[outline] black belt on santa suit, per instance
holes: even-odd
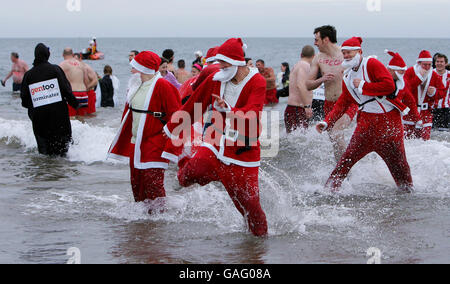
[[[245,143],[245,146],[240,148],[236,151],[236,155],[240,155],[243,153],[251,150],[251,143],[255,143],[259,141],[259,137],[253,138],[239,134],[239,131],[229,129],[225,131],[218,129],[214,124],[210,126],[217,132],[225,136],[225,138],[235,142],[239,140],[240,141]]]
[[[156,118],[160,120],[163,125],[165,125],[168,123],[164,120],[162,119],[167,115],[163,112],[154,112],[147,110],[143,110],[135,109],[130,106],[129,109],[133,112],[144,114],[149,114]]]

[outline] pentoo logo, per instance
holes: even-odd
[[[66,7],[69,12],[80,12],[81,10],[81,0],[67,0]]]
[[[36,94],[37,93],[44,91],[50,90],[55,88],[55,85],[54,84],[50,84],[48,85],[43,85],[39,87],[31,89],[31,94],[32,96]]]

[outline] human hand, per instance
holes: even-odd
[[[357,78],[353,80],[354,87],[357,88],[358,88],[362,80]]]
[[[226,100],[224,100],[220,97],[217,95],[214,94],[212,95],[215,99],[216,97],[216,102],[218,107],[221,108],[225,109],[226,107],[227,109],[227,105],[225,101]]]
[[[322,133],[327,127],[327,123],[325,122],[321,122],[316,125],[316,130],[320,133]]]

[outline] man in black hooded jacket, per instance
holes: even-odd
[[[71,86],[63,71],[59,66],[51,64],[48,61],[50,54],[49,48],[40,42],[35,49],[35,58],[32,69],[25,73],[21,91],[22,106],[28,109],[28,115],[31,120],[38,147],[39,153],[51,156],[65,156],[72,140],[72,132],[70,120],[68,112],[68,104],[74,108],[78,108],[78,102],[72,92]]]

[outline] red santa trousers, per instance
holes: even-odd
[[[309,125],[309,120],[306,116],[306,112],[304,108],[297,106],[292,106],[288,105],[286,108],[285,113],[285,124],[286,130],[288,134],[300,128],[307,129]]]
[[[179,163],[180,169],[178,173],[178,178],[181,186],[186,187],[196,184],[203,186],[215,181],[220,181],[225,187],[228,193],[239,212],[246,218],[251,232],[256,236],[262,236],[267,235],[268,228],[265,214],[261,207],[259,193],[258,177],[259,167],[249,168],[233,165],[225,165],[216,157],[212,151],[202,146],[193,158],[183,160]]]
[[[426,141],[431,139],[431,132],[433,119],[433,115],[431,110],[424,110],[420,112],[421,119],[426,127],[424,127],[419,129],[414,126],[416,125],[405,125],[404,124],[406,137],[410,139],[413,138],[420,138]]]
[[[272,89],[270,90],[266,90],[266,92],[265,105],[270,104],[276,104],[280,101],[279,100],[277,96],[277,91],[276,89]]]
[[[356,129],[346,151],[341,158],[326,184],[327,187],[336,190],[340,187],[343,181],[347,176],[351,168],[361,159],[371,152],[376,152],[386,163],[399,189],[405,190],[409,190],[413,188],[413,183],[410,170],[405,153],[403,131],[402,123],[400,114],[397,109],[385,114],[380,114],[360,112]]]
[[[135,147],[133,145],[130,157],[130,168],[131,184],[134,197],[136,202],[142,202],[146,200],[154,200],[162,197],[166,197],[164,186],[164,174],[165,170],[156,168],[150,169],[136,169],[134,166],[134,151]]]
[[[92,114],[96,112],[96,94],[94,90],[90,90],[89,92],[88,90],[88,114]]]

